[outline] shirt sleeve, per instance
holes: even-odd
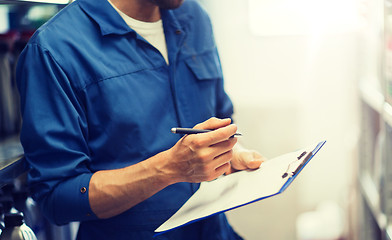
[[[23,121],[20,139],[24,149],[26,159],[31,169],[28,174],[28,181],[33,197],[39,204],[45,216],[53,222],[59,225],[74,221],[80,221],[98,218],[92,212],[88,199],[89,183],[92,173],[89,168],[90,161],[89,150],[87,142],[88,130],[84,108],[77,96],[75,89],[71,85],[67,76],[49,52],[37,44],[29,43],[18,60],[17,75],[17,82],[21,99],[21,109]]]

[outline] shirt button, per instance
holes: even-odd
[[[181,30],[178,29],[174,32],[178,35],[181,34]]]
[[[82,187],[80,190],[80,191],[83,195],[87,190],[86,187]]]

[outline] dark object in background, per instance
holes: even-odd
[[[16,212],[18,213],[9,213],[5,214],[4,218],[5,228],[2,232],[0,236],[0,240],[37,240],[37,239],[34,233],[28,226],[24,224],[24,218],[22,213]]]

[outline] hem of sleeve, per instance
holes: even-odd
[[[82,218],[78,220],[80,221],[93,220],[98,218],[93,212],[90,205],[89,196],[89,185],[91,178],[93,174],[89,173],[91,174],[85,174],[80,178],[79,187],[79,192],[81,196],[82,194],[82,200],[80,203],[80,207],[83,214]]]
[[[89,183],[93,173],[85,173],[59,184],[55,189],[55,199],[54,205],[56,206],[54,210],[54,219],[56,224],[65,224],[69,222],[76,221],[85,221],[99,219],[93,212],[91,208],[88,195],[89,195]]]

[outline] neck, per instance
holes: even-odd
[[[149,22],[155,22],[161,19],[159,7],[155,5],[149,1],[143,0],[110,0],[118,9],[130,17],[140,21]]]

